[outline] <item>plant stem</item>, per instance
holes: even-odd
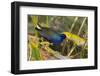
[[[83,21],[78,32],[78,35],[80,35],[80,33],[84,24],[86,20],[86,16],[83,20]]]
[[[75,17],[74,22],[72,24],[71,28],[69,32],[72,32],[73,29],[77,20],[78,20],[78,17]]]
[[[72,32],[73,27],[74,29],[75,24],[78,19],[78,17],[75,17],[74,21],[71,26],[71,28],[69,32]],[[66,42],[64,42],[64,46],[62,48],[62,52],[64,52],[65,48]]]
[[[74,27],[76,22],[77,22],[78,18],[79,17],[75,17],[74,22],[72,24],[71,28],[69,32],[71,33]],[[70,56],[74,50],[76,46],[74,44],[73,46],[68,54],[68,56]]]
[[[34,26],[34,31],[36,36],[38,36],[38,33],[35,29],[36,25],[37,27],[38,20],[38,16],[31,16],[32,22]]]
[[[85,22],[86,20],[86,16],[83,20],[83,21],[79,30],[78,35],[79,35]],[[69,56],[72,54],[76,46],[74,45],[71,49],[71,50],[68,55]],[[72,23],[72,27],[71,30],[73,28],[75,24],[73,25]],[[77,18],[74,19],[77,21]],[[76,23],[74,20],[73,24],[75,22]],[[70,30],[70,32],[71,32],[71,31]]]
[[[29,52],[28,55],[28,59],[30,62],[32,54],[32,53],[31,49],[32,50],[30,43],[28,43],[29,50],[27,51]]]
[[[46,16],[46,27],[48,27],[48,16]]]
[[[66,39],[64,39],[63,44],[62,50],[62,54],[63,54],[66,46]]]
[[[76,47],[74,44],[73,46],[68,54],[68,57],[71,55]]]

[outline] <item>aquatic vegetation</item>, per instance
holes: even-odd
[[[53,60],[70,59],[74,59],[87,58],[88,56],[88,48],[87,41],[88,43],[87,34],[88,36],[87,29],[88,25],[87,21],[88,19],[87,17],[83,17],[67,16],[50,16],[34,15],[29,15],[28,17],[28,51],[27,56],[29,57],[27,57],[29,61],[44,60]],[[62,39],[64,40],[61,41],[61,42],[57,41],[57,38],[61,39],[60,38],[60,35],[64,35],[67,37]],[[36,28],[39,23],[42,28],[43,26],[42,31],[37,31],[39,30],[35,29]],[[33,28],[30,28],[30,26],[33,27]],[[56,36],[55,38],[55,34],[57,34]],[[29,26],[29,24],[30,24],[32,25]],[[57,42],[58,42],[60,43],[58,44]]]

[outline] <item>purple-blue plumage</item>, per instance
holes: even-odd
[[[53,30],[49,28],[37,26],[36,29],[43,38],[44,38],[55,45],[59,45],[66,37],[64,34],[60,34]]]

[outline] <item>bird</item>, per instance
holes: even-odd
[[[78,46],[82,46],[86,43],[86,39],[82,38],[79,36],[75,34],[68,32],[64,31],[66,32],[59,33],[52,29],[47,27],[41,27],[39,23],[36,27],[36,29],[43,38],[44,38],[55,45],[60,45],[64,40],[68,40],[73,42],[74,44]]]
[[[60,45],[66,37],[66,35],[59,33],[54,30],[50,28],[41,26],[38,24],[35,28],[39,33],[41,37],[42,37],[51,43],[53,43],[53,45]]]

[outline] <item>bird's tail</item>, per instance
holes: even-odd
[[[41,28],[40,24],[36,24],[38,25],[34,28],[37,30],[41,30]]]

